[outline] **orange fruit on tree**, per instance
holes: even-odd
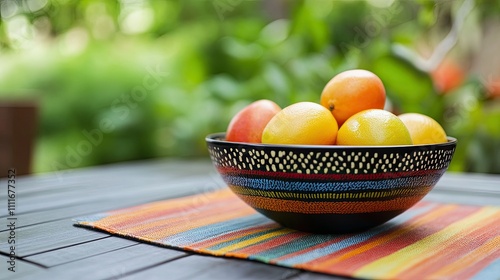
[[[336,139],[338,128],[337,122],[331,113],[325,108],[319,104],[311,102],[300,102],[291,105],[283,109],[272,118],[264,129],[262,136],[262,143],[271,144],[293,144],[316,145],[327,145],[334,144]]]
[[[351,116],[361,111],[369,109],[383,109],[385,104],[386,95],[384,86],[379,77],[370,71],[359,69],[355,69],[342,72],[331,79],[324,88],[321,95],[321,105],[330,110],[340,126]]]
[[[401,119],[408,129],[414,145],[423,144],[428,144],[443,143],[447,142],[447,136],[445,131],[439,123],[432,118],[428,116],[422,114],[416,113],[407,113],[397,116]]]
[[[466,78],[466,74],[464,70],[458,65],[458,63],[451,59],[445,59],[437,68],[430,73],[433,81],[437,89],[442,93],[446,93],[458,87],[464,82]]]
[[[404,123],[395,115],[387,111],[378,109],[369,109],[357,113],[349,118],[339,129],[336,143],[339,145],[347,145],[374,146],[397,145],[411,145],[412,142],[410,134]]]

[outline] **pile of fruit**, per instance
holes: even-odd
[[[254,102],[241,110],[232,118],[226,133],[226,140],[237,142],[275,144],[324,145],[412,145],[440,143],[447,142],[446,133],[439,123],[428,116],[417,113],[408,113],[397,116],[384,109],[386,98],[385,88],[380,78],[373,73],[365,70],[356,69],[343,72],[332,78],[326,85],[321,94],[320,103],[308,102],[299,102],[282,109],[275,102],[265,99]]]

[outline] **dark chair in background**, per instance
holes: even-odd
[[[32,157],[37,130],[37,106],[36,102],[22,101],[10,101],[4,102],[0,101],[0,177],[6,177],[9,169],[16,169],[16,175],[31,174]]]

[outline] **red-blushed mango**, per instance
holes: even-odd
[[[233,117],[228,126],[226,133],[226,140],[234,142],[261,143],[262,133],[268,122],[282,109],[274,102],[266,99],[262,99],[252,103],[241,110]]]

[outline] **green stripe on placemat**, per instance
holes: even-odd
[[[329,274],[362,278],[393,279],[462,279],[466,278],[483,279],[497,279],[500,274],[500,208],[437,203],[424,201],[387,223],[365,232],[353,234],[312,234],[284,228],[256,212],[240,200],[228,188],[214,192],[157,202],[82,218],[76,219],[78,225],[103,230],[110,233],[156,244],[212,255],[255,260],[270,264],[301,269]]]

